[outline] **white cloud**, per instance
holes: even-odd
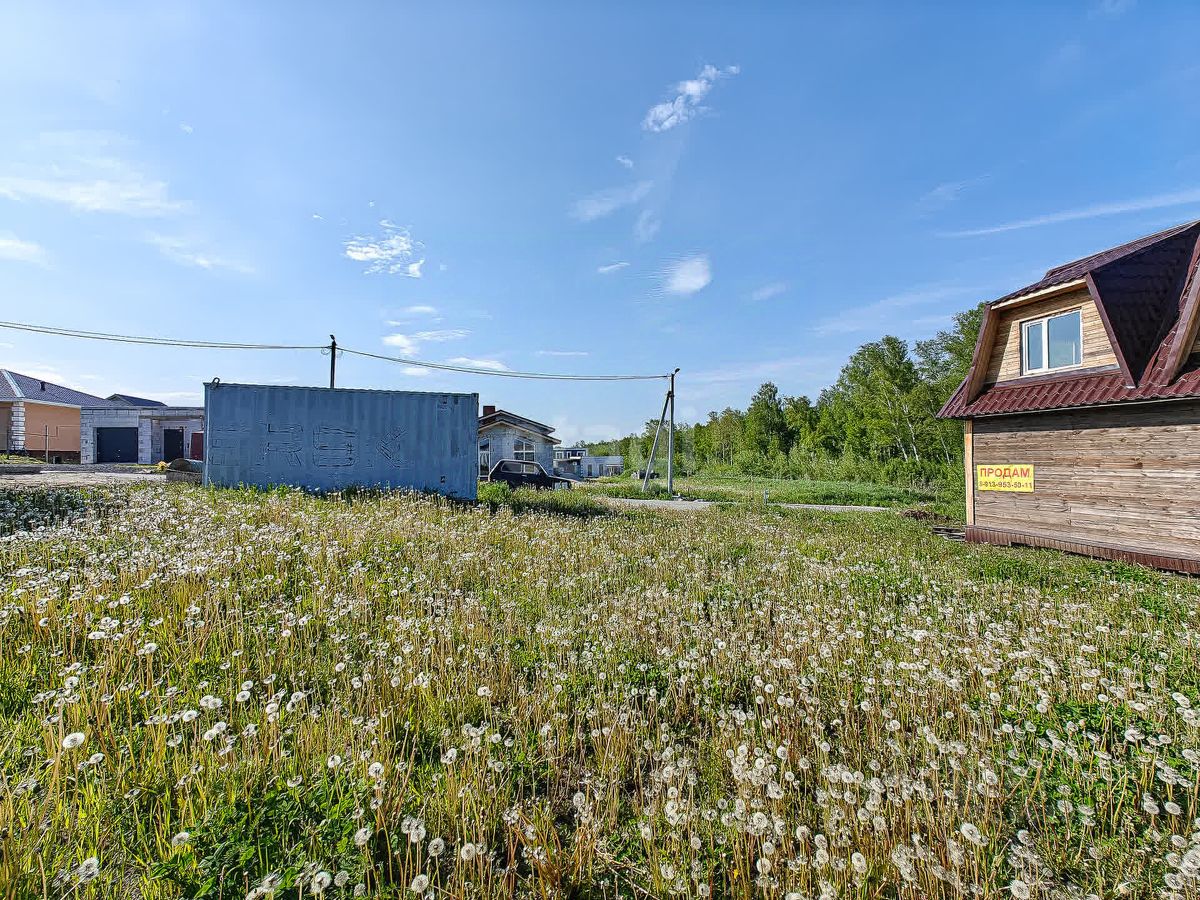
[[[157,248],[164,257],[181,265],[209,270],[223,269],[243,274],[253,274],[253,267],[241,262],[225,258],[199,248],[192,242],[182,238],[151,233],[146,239],[148,243]]]
[[[961,237],[982,236],[1066,222],[1084,220],[1107,216],[1187,205],[1200,204],[1200,189],[1191,189],[1182,191],[1160,194],[1128,201],[1096,204],[1042,215],[994,226],[950,232],[948,236]]]
[[[935,284],[912,289],[866,304],[845,309],[836,315],[824,319],[814,327],[815,334],[823,336],[871,331],[877,332],[890,315],[954,298],[979,294],[979,287],[959,285],[939,285]],[[911,322],[912,312],[905,312],[906,319]]]
[[[634,163],[632,159],[624,155],[619,155],[615,158],[617,163],[628,169],[634,169]]]
[[[711,265],[707,256],[702,254],[686,258],[673,263],[664,271],[663,290],[671,294],[689,296],[701,290],[712,281]]]
[[[186,134],[192,134],[194,130],[190,124],[184,123],[180,123],[179,126],[180,131]]]
[[[397,348],[401,356],[412,357],[417,355],[419,348],[418,343],[410,336],[400,333],[383,336],[383,344]]]
[[[122,155],[131,151],[132,145],[123,136],[97,131],[45,132],[25,147],[25,162],[6,165],[7,171],[0,173],[0,195],[16,201],[41,201],[61,204],[80,212],[102,212],[149,217],[165,215],[183,210],[184,205],[169,196],[167,183],[149,176]]]
[[[411,305],[401,310],[404,314],[416,316],[423,315],[432,316],[437,314],[438,310],[434,307],[430,305]]]
[[[577,220],[587,222],[607,216],[621,208],[637,203],[649,193],[653,185],[651,181],[642,181],[631,185],[599,191],[576,201],[571,210],[571,215]]]
[[[587,444],[609,440],[619,435],[626,434],[636,426],[623,427],[613,422],[597,422],[589,418],[579,421],[564,415],[551,418],[550,423],[555,429],[555,435],[563,442],[563,446],[569,446],[581,442]]]
[[[773,282],[762,286],[751,292],[750,299],[756,302],[761,302],[779,296],[787,291],[788,285],[784,282]]]
[[[48,257],[44,248],[36,243],[19,239],[11,234],[0,234],[0,259],[35,264],[43,267],[48,265]]]
[[[588,351],[574,351],[552,350],[540,350],[535,353],[539,356],[556,357],[586,357],[590,355]]]
[[[443,342],[453,340],[463,339],[470,335],[470,331],[462,329],[444,329],[440,330],[419,331],[412,336],[417,342]]]
[[[986,176],[956,181],[944,182],[935,186],[917,200],[916,207],[919,212],[927,214],[939,211],[951,205],[969,188],[985,180]]]
[[[760,382],[765,379],[777,378],[782,375],[824,378],[828,378],[831,371],[836,373],[839,362],[827,357],[806,355],[732,364],[693,373],[685,373],[687,382],[701,384],[719,384],[745,382]]]
[[[138,216],[158,216],[180,210],[182,205],[169,199],[165,182],[140,179],[130,176],[119,179],[97,179],[41,178],[14,176],[0,176],[0,195],[15,200],[39,200],[62,204],[82,212],[107,212]]]
[[[655,105],[646,114],[642,123],[643,129],[654,132],[666,131],[684,123],[705,110],[702,102],[717,81],[723,78],[738,74],[739,70],[738,66],[731,66],[721,69],[711,65],[705,65],[696,78],[680,82],[675,86],[673,98]]]
[[[640,243],[647,243],[655,238],[661,227],[661,221],[649,208],[641,211],[634,225],[634,237]]]
[[[1119,17],[1136,6],[1136,0],[1101,0],[1093,9],[1091,15],[1109,17]]]
[[[832,355],[810,355],[784,357],[777,359],[747,360],[696,372],[683,372],[687,384],[696,384],[698,389],[688,394],[710,409],[723,407],[733,399],[727,395],[731,390],[739,393],[764,382],[778,382],[783,394],[803,394],[814,395],[829,383],[830,378],[834,377],[845,360]]]
[[[314,220],[322,221],[325,219],[321,214],[313,213],[311,217]]]
[[[452,365],[497,371],[509,371],[508,367],[497,359],[465,357],[461,356],[449,359],[445,362]]]
[[[410,231],[385,219],[380,221],[382,233],[376,236],[356,236],[344,242],[344,255],[349,259],[366,264],[365,274],[396,274],[419,279],[424,259],[413,260],[420,245],[412,239]]]
[[[437,343],[463,339],[470,335],[470,331],[463,329],[442,329],[436,330],[419,331],[412,334],[396,333],[384,336],[382,340],[384,344],[396,348],[402,356],[413,358],[418,356],[422,345],[426,343]]]
[[[626,261],[621,261],[610,264],[599,266],[596,271],[600,274],[609,274],[613,272],[618,271],[629,266],[631,264]]]
[[[413,377],[422,378],[429,377],[434,374],[434,370],[420,366],[404,366],[401,370],[403,374]]]

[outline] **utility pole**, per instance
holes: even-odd
[[[674,439],[675,417],[675,376],[680,370],[677,366],[670,376],[670,383],[668,395],[669,405],[669,424],[667,448],[667,489],[670,496],[674,496],[673,484]]]
[[[664,405],[652,444],[649,460],[644,473],[642,489],[643,493],[647,490],[648,485],[654,466],[654,462],[659,439],[666,417],[671,397],[669,390],[667,395],[664,399]]]
[[[329,386],[331,389],[335,388],[336,356],[337,356],[337,345],[335,335],[330,334],[331,342],[329,349],[330,357],[330,377]]]

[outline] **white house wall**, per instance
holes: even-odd
[[[192,435],[198,433],[202,433],[204,429],[204,420],[202,416],[191,418],[164,418],[156,417],[152,419],[151,428],[151,461],[165,460],[164,451],[164,430],[171,429],[184,429],[184,457],[191,459]]]
[[[82,464],[94,464],[96,460],[96,429],[111,427],[136,427],[138,431],[138,463],[149,464],[161,460],[163,449],[163,428],[184,428],[184,455],[190,455],[191,434],[204,431],[203,409],[194,407],[167,408],[159,407],[85,407],[80,410],[80,460]]]
[[[0,410],[0,430],[7,450],[14,452],[23,452],[25,448],[25,415],[23,402],[18,401],[5,404]]]
[[[554,472],[554,443],[548,438],[539,438],[527,431],[518,429],[502,424],[489,427],[479,435],[480,445],[485,441],[489,442],[491,466],[504,459],[515,459],[515,442],[519,439],[528,441],[533,444],[535,459],[549,473]]]
[[[150,422],[146,420],[143,427],[140,416],[141,410],[134,408],[103,407],[91,408],[84,407],[80,411],[80,462],[86,465],[96,463],[96,429],[112,427],[123,428],[138,427],[138,462],[150,462]]]

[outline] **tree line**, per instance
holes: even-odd
[[[960,423],[936,419],[936,414],[968,372],[984,310],[982,304],[955,315],[952,326],[928,339],[911,344],[891,335],[861,346],[843,366],[835,383],[822,391],[815,402],[806,396],[783,396],[771,381],[760,386],[744,410],[731,408],[709,412],[706,422],[676,425],[675,466],[682,473],[748,474],[779,477],[933,483],[949,478],[961,480],[962,436]],[[649,420],[641,433],[592,446],[594,452],[623,455],[627,470],[644,470],[658,422]],[[665,470],[666,433],[660,439],[655,468]]]

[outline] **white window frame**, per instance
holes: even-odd
[[[535,450],[533,442],[518,438],[514,441],[514,459],[525,462],[536,462]]]
[[[479,451],[479,461],[480,475],[485,476],[489,474],[491,469],[491,453],[489,449]]]
[[[1021,321],[1021,335],[1020,348],[1021,370],[1023,375],[1037,375],[1082,368],[1084,352],[1082,307],[1078,307]],[[1049,324],[1052,319],[1063,317],[1069,315],[1077,315],[1079,323],[1079,335],[1080,361],[1062,366],[1050,367],[1049,362]],[[1041,341],[1042,367],[1034,369],[1028,366],[1028,333],[1030,326],[1042,324]]]

